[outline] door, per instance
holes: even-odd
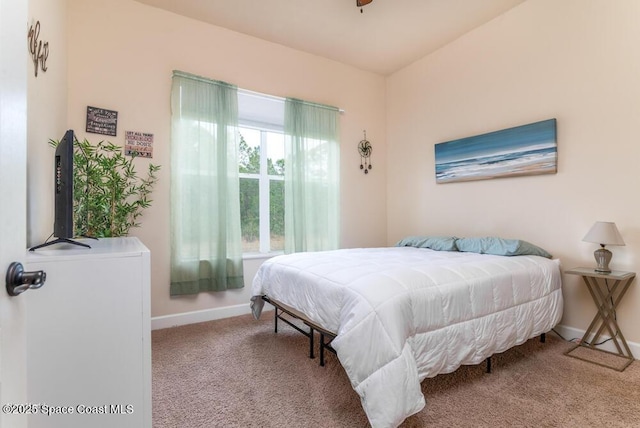
[[[25,298],[9,297],[6,291],[5,278],[9,264],[13,261],[23,262],[26,246],[26,197],[27,69],[28,53],[27,44],[28,2],[23,0],[0,0],[0,275],[2,285],[0,289],[0,404],[2,408],[0,415],[0,428],[27,428],[27,417],[23,414],[7,414],[7,405],[16,404],[26,404],[26,375]],[[16,409],[16,413],[24,409],[8,407],[9,412]]]

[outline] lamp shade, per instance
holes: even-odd
[[[625,244],[614,222],[603,222],[599,221],[594,223],[594,224],[582,240],[582,241],[600,244],[601,246],[608,245],[624,246]]]

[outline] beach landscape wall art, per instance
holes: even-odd
[[[529,175],[552,174],[557,172],[557,157],[556,118],[542,121],[480,135],[436,144],[435,155],[436,183],[443,183],[489,179],[496,178]]]

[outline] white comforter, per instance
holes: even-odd
[[[410,247],[351,249],[311,253],[300,253],[275,257],[262,264],[253,281],[252,310],[257,319],[260,315],[263,303],[259,296],[266,295],[303,312],[312,320],[337,335],[332,344],[359,397],[372,427],[396,427],[407,417],[421,410],[426,403],[419,384],[423,379],[454,371],[461,365],[477,364],[493,354],[504,351],[552,328],[560,321],[563,306],[559,262],[536,256],[507,257],[458,252],[440,252]]]

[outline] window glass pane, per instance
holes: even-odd
[[[240,196],[241,221],[243,244],[243,252],[278,251],[284,251],[284,136],[282,132],[248,126],[240,127],[241,138],[239,148]],[[269,192],[260,198],[260,187]],[[265,153],[267,159],[262,162],[260,156]],[[280,177],[276,179],[271,179],[267,176]],[[262,211],[264,218],[259,218]]]
[[[284,180],[271,180],[269,180],[270,185],[269,189],[270,197],[270,251],[284,251]]]
[[[260,169],[260,131],[255,129],[247,128],[240,128],[240,132],[239,161],[239,173],[259,173]]]
[[[267,140],[268,173],[270,175],[284,175],[284,134],[275,132],[266,132]]]
[[[259,180],[252,178],[240,178],[240,201],[241,225],[243,248],[243,252],[259,252]]]

